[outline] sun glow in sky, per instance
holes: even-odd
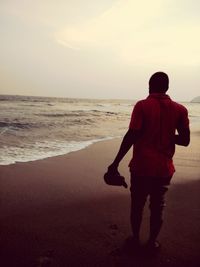
[[[56,0],[33,1],[29,0],[1,0],[0,5],[0,32],[1,36],[0,49],[1,60],[0,65],[0,94],[13,94],[92,98],[118,98],[137,99],[145,97],[148,92],[148,80],[152,73],[160,70],[169,73],[170,87],[169,93],[174,99],[188,101],[200,94],[200,18],[199,14],[200,6],[200,1],[194,0],[143,0],[139,1],[129,0],[76,0],[72,1]]]

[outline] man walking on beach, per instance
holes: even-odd
[[[118,165],[133,144],[133,156],[129,164],[131,176],[131,223],[133,235],[130,242],[134,247],[139,246],[139,234],[143,210],[147,197],[150,196],[150,233],[147,245],[150,249],[155,249],[159,247],[159,243],[157,241],[157,237],[160,231],[162,224],[162,214],[164,206],[164,197],[171,179],[175,170],[172,159],[175,152],[175,145],[189,146],[190,138],[189,122],[187,109],[183,106],[173,101],[166,93],[169,86],[169,80],[167,74],[160,72],[156,72],[151,77],[149,81],[149,96],[145,99],[137,102],[133,110],[129,128],[123,139],[118,153],[114,161],[108,168],[108,173],[113,174],[118,173]]]

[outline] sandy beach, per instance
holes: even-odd
[[[0,267],[200,267],[200,67],[200,39],[197,35],[200,27],[200,0],[170,1],[99,0],[55,1],[34,1],[0,0],[0,140]],[[132,218],[134,233],[134,240],[130,222],[131,200],[129,163],[132,158],[132,148],[120,163],[118,170],[125,179],[128,187],[108,185],[104,180],[104,176],[115,159],[124,136],[125,142],[115,162],[116,164],[134,139],[135,145],[134,159],[130,165],[135,175],[160,176],[170,179],[174,169],[169,158],[174,152],[174,144],[189,144],[189,126],[191,131],[191,141],[188,147],[177,146],[174,158],[175,171],[169,188],[158,188],[157,179],[150,179],[154,185],[147,183],[144,189],[135,190]],[[137,230],[146,193],[149,193],[151,200],[151,215],[149,208],[149,198],[145,204],[140,236],[141,246],[136,242],[138,234]],[[162,221],[161,215],[164,207],[164,222],[157,241],[155,237]],[[162,197],[166,191],[166,208]],[[151,236],[149,237],[151,216]],[[159,253],[152,253],[154,249]]]
[[[121,247],[124,241],[131,233],[129,221],[130,197],[129,189],[109,186],[105,184],[102,177],[107,167],[112,161],[119,147],[121,139],[115,139],[96,143],[82,150],[64,155],[26,163],[19,163],[0,167],[0,202],[1,208],[0,219],[1,227],[0,246],[1,252],[0,263],[1,267],[15,267],[50,266],[54,267],[89,266],[162,266],[191,267],[200,265],[199,245],[200,241],[200,143],[199,132],[192,133],[190,146],[186,148],[178,146],[175,158],[176,172],[173,178],[167,197],[167,205],[164,216],[164,224],[159,239],[162,244],[162,251],[155,257],[151,258],[114,255],[112,252]],[[143,243],[148,239],[148,228],[149,214],[147,205],[145,209],[141,235],[141,239]],[[120,164],[120,170],[129,184],[129,171],[127,166],[132,152],[131,150]]]

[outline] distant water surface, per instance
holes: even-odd
[[[61,98],[36,97],[26,96],[12,96],[0,95],[0,165],[6,165],[18,162],[25,162],[44,158],[64,154],[81,149],[97,141],[123,136],[127,130],[132,110],[136,101],[132,100],[107,100],[83,99]],[[199,125],[200,119],[200,104],[196,103],[183,103],[188,108],[192,123]]]
[[[127,126],[134,101],[118,100],[100,100],[82,99],[60,98],[35,97],[25,96],[10,96],[0,95],[0,164],[5,165],[17,162],[24,162],[67,153],[73,151],[79,150],[97,141],[112,138],[123,135]]]

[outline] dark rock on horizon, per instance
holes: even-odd
[[[200,103],[200,96],[198,96],[194,98],[191,100],[191,102],[196,103]]]

